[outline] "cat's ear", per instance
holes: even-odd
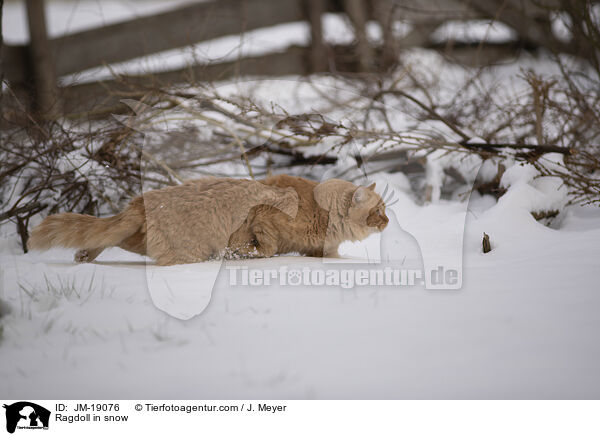
[[[373,191],[374,191],[376,186],[376,183],[372,183],[371,185],[366,188],[370,190]]]
[[[352,199],[352,203],[354,204],[358,204],[362,203],[368,199],[370,187],[368,188],[362,187],[358,187],[354,193]]]

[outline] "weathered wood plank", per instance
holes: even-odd
[[[65,103],[65,112],[71,114],[91,111],[100,116],[105,115],[107,111],[117,111],[122,98],[138,98],[157,89],[183,83],[190,84],[197,82],[207,82],[224,80],[238,76],[246,77],[300,75],[308,73],[307,68],[307,59],[309,54],[306,48],[298,47],[293,47],[283,52],[275,53],[233,61],[215,64],[201,65],[143,76],[122,76],[118,78],[98,82],[70,86],[62,89],[62,97]]]
[[[471,19],[480,18],[481,14],[473,9],[471,3],[477,0],[372,0],[381,8],[386,8],[393,11],[394,15],[394,19],[405,20],[414,23],[428,22],[432,20],[450,20]],[[378,18],[374,15],[373,20]]]
[[[192,5],[150,16],[63,36],[52,41],[56,56],[56,67],[58,75],[65,75],[104,64],[119,62],[146,55],[224,36],[241,33],[256,29],[305,19],[300,0],[216,0]]]

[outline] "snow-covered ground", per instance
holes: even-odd
[[[404,175],[381,172],[372,177],[381,193],[387,184],[399,201],[387,210],[392,222],[385,231],[361,243],[344,245],[341,260],[305,258],[292,256],[165,267],[147,266],[146,259],[115,249],[106,250],[94,264],[77,265],[72,262],[72,251],[60,250],[22,255],[13,223],[0,226],[0,397],[9,398],[362,398],[594,398],[600,397],[600,294],[596,276],[600,268],[600,209],[592,206],[565,206],[566,190],[556,178],[537,178],[533,166],[509,166],[502,181],[508,192],[498,200],[475,193],[468,199],[441,199],[435,194],[431,203],[417,202]],[[432,290],[420,283],[408,286],[247,285],[232,284],[231,273],[243,270],[353,271],[389,268],[415,270],[436,264],[457,267],[463,282],[460,289]],[[326,77],[319,82],[322,89],[289,79],[224,85],[221,91],[240,94],[251,87],[258,97],[297,113],[328,105],[322,95],[352,93]],[[124,2],[101,2],[106,7],[95,19],[68,19],[64,12],[80,4],[77,15],[100,2],[51,3],[50,30],[53,35],[88,26],[123,18]],[[510,95],[520,93],[510,80],[522,67],[544,69],[544,60],[526,58],[516,65],[496,69],[492,76]],[[304,26],[291,24],[261,34],[276,48],[306,38]],[[406,57],[426,59],[433,71],[444,72],[448,88],[463,69],[446,65],[417,49]],[[548,227],[532,218],[531,211],[563,210]],[[233,41],[212,42],[213,56],[229,56]],[[329,27],[330,39],[345,40],[343,25],[333,17]],[[18,6],[7,3],[4,23],[18,23]],[[441,166],[428,166],[428,182],[439,188]],[[312,176],[318,179],[344,172],[345,156],[340,156],[340,166]],[[411,128],[416,121],[399,116],[391,121],[400,130]],[[8,26],[9,42],[23,42],[25,33]],[[482,162],[461,161],[461,168],[476,174]],[[492,252],[481,253],[482,233],[490,234]],[[238,174],[245,167],[219,166],[219,171]],[[420,123],[417,128],[441,129],[437,123]],[[453,23],[438,34],[465,29]],[[181,52],[172,57],[174,64],[187,60]],[[497,36],[512,37],[504,28],[497,28]],[[134,63],[125,67],[138,70],[146,64]],[[322,144],[314,153],[324,152],[329,144]],[[544,158],[559,162],[559,157],[550,154]],[[484,164],[481,173],[493,171]],[[268,47],[258,39],[257,48]],[[100,70],[89,77],[103,77]]]
[[[466,227],[463,285],[461,290],[428,290],[420,286],[364,286],[347,289],[330,286],[233,286],[230,279],[232,265],[253,269],[336,268],[318,259],[291,257],[226,262],[220,269],[208,308],[198,317],[185,321],[167,315],[153,304],[147,287],[153,266],[145,266],[143,260],[115,249],[105,252],[96,264],[72,265],[70,253],[58,250],[42,254],[2,255],[3,285],[0,295],[3,305],[0,375],[3,397],[70,398],[474,398],[597,398],[600,392],[600,340],[600,295],[596,277],[600,264],[600,211],[590,208],[568,207],[557,230],[546,228],[516,206],[495,205],[484,211],[489,199],[472,200]],[[401,224],[417,217],[423,226],[431,226],[454,208],[451,203],[420,207],[405,198],[393,208]],[[189,277],[187,288],[204,292],[201,265],[170,267]],[[405,243],[402,254],[406,269],[420,264],[415,244]],[[485,255],[480,252],[481,229],[491,235],[493,251]],[[383,233],[381,238],[411,240],[399,230]],[[382,265],[344,264],[344,268],[376,268]]]

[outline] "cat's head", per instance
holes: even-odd
[[[376,185],[374,183],[368,187],[359,187],[354,191],[348,212],[348,215],[351,220],[362,225],[366,224],[373,232],[378,231],[383,231],[388,224],[389,220],[385,212],[385,204],[380,195],[374,191]]]
[[[364,229],[367,234],[383,230],[388,225],[389,220],[385,213],[385,204],[380,195],[375,192],[375,183],[367,187],[357,186],[349,182],[337,179],[330,179],[316,186],[314,192],[315,199],[321,208],[331,211],[335,211],[343,218],[346,223],[351,223],[354,227]]]

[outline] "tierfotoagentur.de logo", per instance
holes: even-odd
[[[332,286],[350,289],[359,286],[407,286],[424,285],[426,280],[424,271],[417,269],[401,269],[388,267],[382,268],[359,269],[337,268],[290,268],[283,266],[276,269],[266,269],[252,268],[231,265],[226,267],[229,273],[229,286],[268,286],[272,285],[287,286]],[[451,269],[445,270],[441,266],[429,272],[429,281],[435,285],[455,285],[458,279],[458,271]]]
[[[4,405],[6,417],[6,429],[10,434],[14,433],[16,429],[22,430],[23,429],[42,429],[47,430],[49,426],[49,421],[51,412],[45,408],[35,403],[25,401],[21,401],[8,405]]]

